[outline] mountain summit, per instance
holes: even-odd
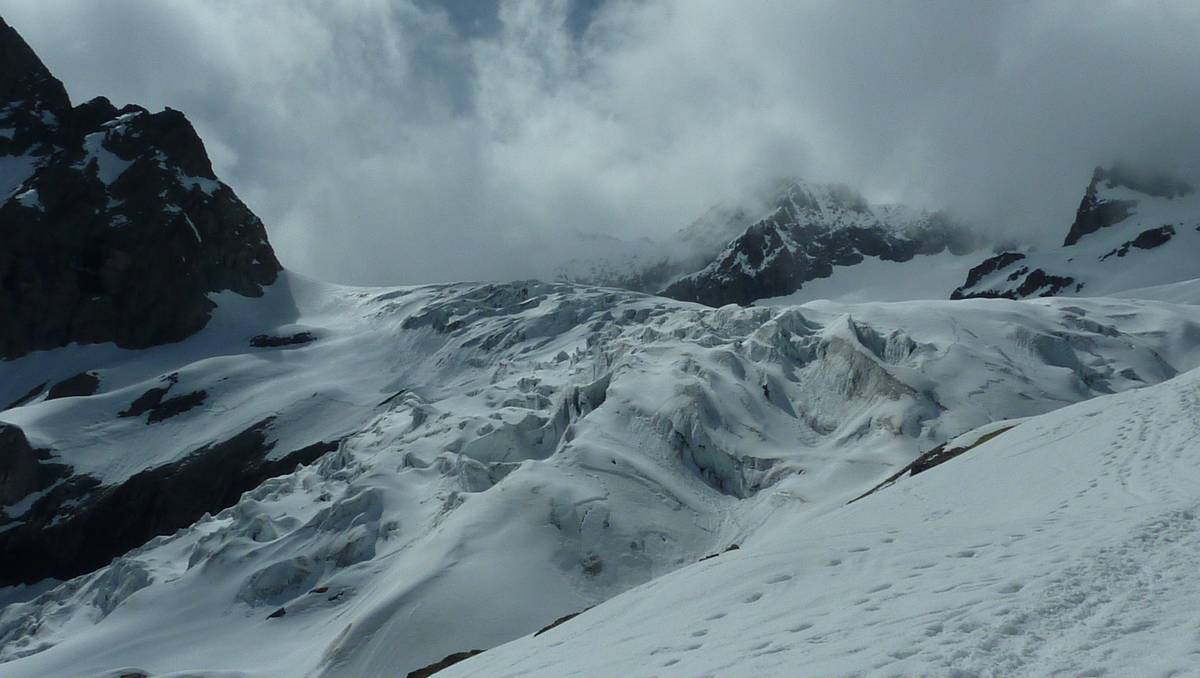
[[[268,242],[263,224],[214,173],[200,138],[183,114],[170,108],[154,114],[134,104],[118,109],[103,96],[73,107],[64,88],[16,31],[0,19],[0,317],[6,319],[0,331],[0,358],[15,358],[31,351],[78,343],[112,342],[130,349],[181,340],[205,326],[214,306],[206,295],[225,290],[256,297],[282,270]]]
[[[787,295],[801,289],[807,282],[831,276],[836,268],[854,266],[869,258],[903,263],[918,255],[931,255],[949,251],[955,254],[967,254],[978,246],[977,238],[941,213],[916,210],[898,205],[874,205],[849,187],[791,180],[784,183],[769,206],[770,211],[733,240],[705,268],[673,282],[661,293],[680,300],[696,301],[713,306],[735,303],[746,305],[760,299]]]

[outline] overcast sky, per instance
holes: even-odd
[[[23,34],[79,102],[103,93],[115,102],[182,109],[201,132],[218,173],[263,219],[285,266],[322,278],[349,283],[392,283],[518,277],[581,231],[631,237],[671,233],[719,200],[731,200],[782,174],[843,181],[876,199],[950,208],[995,233],[1060,240],[1094,166],[1119,158],[1196,179],[1200,155],[1200,3],[1195,0],[1054,2],[718,0],[516,0],[491,6],[482,0],[0,0],[0,14]]]

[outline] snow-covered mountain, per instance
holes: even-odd
[[[673,298],[718,306],[730,303],[748,304],[761,299],[793,294],[811,281],[830,277],[837,271],[868,262],[908,262],[915,257],[948,253],[952,256],[966,256],[980,247],[979,238],[941,213],[931,213],[894,205],[873,205],[846,186],[817,184],[794,180],[785,183],[766,216],[757,221],[731,242],[707,266],[668,285],[662,293]]]
[[[168,109],[154,114],[132,105],[117,109],[103,96],[73,107],[64,88],[16,32],[0,19],[0,274],[0,359],[72,343],[113,342],[125,347],[141,347],[182,339],[206,325],[212,305],[206,294],[227,290],[255,297],[281,270],[267,239],[263,224],[213,172],[202,142],[182,113]]]
[[[1119,165],[1109,169],[1097,167],[1061,247],[1048,250],[999,252],[971,270],[965,282],[953,292],[953,298],[991,297],[1024,298],[1043,296],[1105,295],[1129,289],[1152,286],[1200,277],[1200,196],[1186,183],[1167,176],[1144,173]]]
[[[997,297],[1014,299],[1042,296],[1095,296],[1200,277],[1196,253],[1200,247],[1200,198],[1185,181],[1116,164],[1110,169],[1097,167],[1061,247],[1044,250],[1026,248],[996,252],[980,261],[984,239],[941,213],[915,210],[898,205],[873,205],[845,186],[787,180],[766,201],[765,215],[753,219],[748,209],[715,208],[671,239],[630,241],[608,238],[588,244],[589,257],[574,259],[558,269],[557,277],[565,281],[626,288],[719,307],[727,303],[794,304],[820,299],[847,301],[898,301],[919,299]]]
[[[749,199],[750,206],[717,205],[666,240],[647,238],[631,241],[608,237],[580,237],[581,247],[588,255],[572,259],[556,268],[554,278],[561,281],[615,287],[719,306],[729,303],[747,304],[780,297],[792,304],[819,298],[853,297],[898,300],[946,297],[977,261],[984,239],[940,213],[916,210],[899,205],[873,205],[845,185],[815,183],[793,178],[780,182],[762,198]],[[897,281],[916,281],[906,285]]]
[[[626,283],[644,290],[666,285],[685,300],[585,284],[533,281],[352,289],[313,281],[280,269],[259,221],[212,172],[200,141],[181,113],[112,108],[105,99],[71,107],[64,90],[15,32],[0,22],[0,163],[6,183],[0,221],[0,676],[283,676],[572,675],[793,675],[797,666],[817,674],[1073,675],[1187,673],[1195,655],[1195,532],[1200,364],[1200,277],[1189,268],[1113,278],[1106,297],[928,300],[951,273],[960,281],[976,241],[942,216],[867,203],[848,189],[789,181],[765,218],[722,207],[686,228],[675,251],[644,247]],[[1176,225],[1195,222],[1183,185],[1102,176],[1064,249],[1075,253],[1122,232],[1127,218],[1169,205]],[[1101,263],[1142,256],[1137,242]],[[621,272],[597,261],[594,282]]]

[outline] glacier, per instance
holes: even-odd
[[[897,586],[873,539],[905,527],[957,554],[998,540],[986,521],[1020,521],[1060,490],[1090,477],[1032,455],[1038,472],[984,452],[1036,432],[1049,450],[1057,439],[1040,424],[1088,407],[1120,408],[1189,383],[1200,360],[1200,306],[1174,286],[1163,298],[994,299],[718,308],[610,289],[532,281],[375,289],[331,286],[286,273],[258,299],[216,293],[213,319],[203,331],[177,344],[128,351],[108,344],[74,345],[0,363],[1,401],[17,398],[32,382],[91,370],[100,383],[92,395],[33,400],[0,413],[61,462],[109,487],[173,463],[203,443],[230,438],[264,420],[269,455],[326,440],[336,449],[247,491],[231,505],[153,539],[96,570],[48,587],[10,587],[0,618],[0,656],[6,676],[93,675],[403,675],[460,651],[489,650],[454,669],[494,676],[509,661],[513,673],[566,674],[554,661],[579,661],[583,676],[652,664],[674,641],[631,629],[633,623],[683,629],[673,618],[615,613],[661,587],[692,602],[664,598],[660,615],[757,595],[772,615],[744,617],[745,624],[803,624],[802,609],[762,590],[740,567],[794,577],[782,588],[817,597],[846,616],[896,593],[853,597],[832,585],[824,562],[839,559],[863,579]],[[953,462],[846,505],[925,451],[998,423],[1020,425]],[[205,392],[204,404],[150,423],[149,416],[121,416],[140,396],[169,382],[169,393]],[[551,653],[525,653],[528,644],[557,642],[600,619],[614,620],[588,637],[598,643],[614,632],[643,639],[622,653],[590,650],[580,635]],[[721,647],[661,668],[662,675],[699,675],[729,660],[740,631]],[[944,560],[919,541],[904,550],[912,558],[973,568],[979,559]],[[765,668],[788,655],[769,643],[742,656]],[[871,665],[830,645],[829,671]],[[959,516],[926,532],[912,511]],[[512,643],[561,617],[600,605],[548,633]],[[951,496],[890,504],[930,485]],[[1098,447],[1086,445],[1078,462],[1103,463]],[[1062,536],[1048,525],[1028,548]],[[951,581],[932,573],[915,584],[949,586]],[[899,666],[935,666],[915,653]],[[946,599],[923,599],[930,616]],[[849,625],[845,637],[879,632]],[[8,506],[8,519],[20,522],[22,506]],[[1000,496],[1018,512],[1004,518]]]

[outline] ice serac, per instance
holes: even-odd
[[[1040,251],[1007,251],[997,253],[971,269],[965,282],[951,293],[954,299],[992,297],[1015,299],[1046,296],[1101,295],[1183,281],[1200,276],[1200,198],[1188,183],[1161,173],[1141,171],[1119,163],[1110,168],[1096,167],[1061,247]]]
[[[920,211],[893,205],[874,205],[846,186],[787,181],[772,201],[769,213],[731,241],[705,268],[670,283],[662,293],[673,298],[716,306],[732,303],[746,305],[760,299],[792,294],[811,281],[831,276],[837,268],[854,266],[869,258],[903,263],[917,256],[943,253],[966,254],[979,247],[978,239],[944,214]]]
[[[181,340],[206,326],[213,306],[207,295],[226,290],[254,297],[275,280],[281,268],[267,240],[263,224],[214,173],[200,138],[182,113],[169,109],[154,114],[133,104],[119,109],[102,97],[72,107],[65,90],[12,27],[0,20],[0,319],[0,359],[11,359],[32,351],[79,343],[114,342],[121,347],[138,348]]]
[[[1200,548],[1200,508],[1196,488],[1200,478],[1200,371],[1193,370],[1165,383],[1104,397],[1025,420],[995,424],[953,440],[961,455],[813,519],[779,513],[738,551],[686,567],[608,601],[539,636],[529,636],[451,666],[439,677],[642,675],[673,677],[712,675],[793,676],[1164,676],[1196,673],[1196,610],[1200,600],[1194,564]]]

